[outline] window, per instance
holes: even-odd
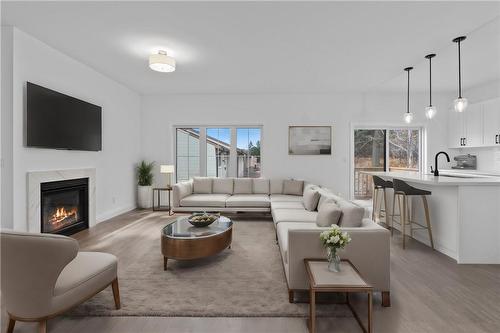
[[[228,177],[229,171],[231,141],[231,132],[230,128],[206,128],[206,153],[207,157],[206,170],[206,175],[210,177]]]
[[[354,198],[358,199],[369,198],[372,196],[372,189],[373,185],[371,176],[361,173],[363,171],[419,171],[421,168],[421,146],[422,142],[421,137],[421,129],[417,128],[392,128],[388,129],[354,129]]]
[[[178,181],[184,181],[200,175],[200,147],[199,140],[200,128],[176,128],[176,176]]]
[[[261,175],[261,156],[260,152],[261,146],[261,128],[237,128],[237,177],[259,178]]]
[[[176,177],[177,181],[189,180],[195,176],[224,177],[243,177],[256,178],[261,176],[262,160],[260,151],[262,142],[262,128],[257,126],[248,127],[236,126],[206,127],[202,126],[186,127],[175,127],[176,169]]]

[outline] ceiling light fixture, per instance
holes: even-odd
[[[410,94],[410,71],[414,68],[412,67],[407,67],[403,70],[407,72],[407,111],[404,115],[404,121],[409,124],[410,123],[412,122],[414,116],[413,113],[410,112],[410,100],[409,102]]]
[[[167,55],[167,51],[159,50],[157,54],[151,54],[149,58],[149,66],[152,70],[160,72],[174,72],[176,68],[176,64],[175,59]]]
[[[429,54],[424,57],[429,60],[429,104],[430,105],[425,108],[425,114],[427,119],[431,119],[436,115],[437,111],[436,107],[432,105],[432,62],[431,64],[432,58],[436,56],[436,54]]]
[[[452,41],[458,44],[458,80],[459,88],[458,90],[459,94],[457,99],[455,99],[454,104],[454,108],[456,112],[464,112],[467,107],[468,103],[467,99],[462,97],[461,75],[461,42],[465,40],[467,36],[461,36],[454,39]]]

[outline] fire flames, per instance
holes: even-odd
[[[61,208],[56,208],[55,212],[50,217],[49,222],[54,225],[56,225],[62,223],[67,223],[71,221],[69,220],[77,220],[77,214],[78,212],[76,207],[70,208],[72,209],[67,209],[64,207],[59,207]]]

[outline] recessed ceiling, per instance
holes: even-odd
[[[476,43],[472,37],[463,43],[464,61],[464,85],[476,85],[499,77],[500,69],[499,44],[500,32],[494,22],[500,14],[500,2],[211,2],[8,2],[2,1],[2,25],[13,25],[121,83],[142,94],[191,93],[305,93],[360,92],[379,87],[398,90],[402,83],[398,81],[404,66],[416,65],[414,89],[426,89],[424,55],[435,51],[436,90],[451,90],[456,88],[456,69],[452,66],[456,56],[450,39],[463,34],[477,36]],[[168,74],[153,72],[148,67],[148,55],[163,48],[176,58],[177,70]],[[450,68],[439,73],[440,62]],[[481,33],[481,27],[485,28],[488,35]]]

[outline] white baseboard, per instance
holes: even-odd
[[[100,214],[96,217],[96,223],[99,223],[107,220],[112,218],[116,216],[127,212],[133,210],[137,208],[136,205],[130,205],[128,206],[122,207]]]

